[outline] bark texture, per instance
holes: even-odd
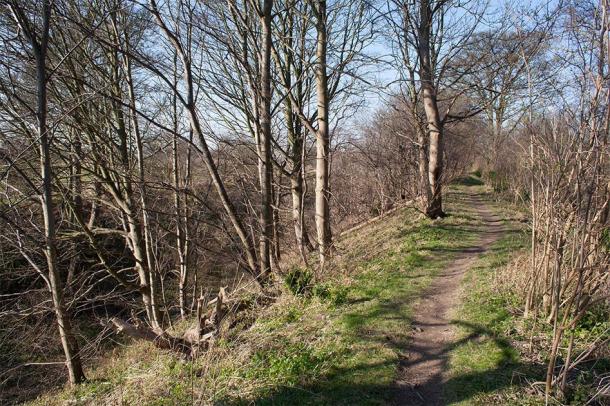
[[[431,194],[426,210],[426,215],[432,219],[445,216],[442,207],[442,186],[443,160],[443,122],[440,115],[437,100],[437,92],[435,80],[435,75],[430,46],[432,25],[432,13],[431,6],[428,0],[421,0],[420,7],[420,20],[418,30],[419,43],[418,50],[420,65],[420,75],[424,110],[426,115],[429,140],[429,146],[428,175]]]

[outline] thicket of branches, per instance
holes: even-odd
[[[510,96],[506,97],[505,110],[521,117],[510,126],[497,126],[492,143],[499,139],[505,144],[490,152],[487,166],[489,179],[496,189],[528,207],[531,214],[531,252],[529,265],[520,279],[524,304],[524,317],[535,325],[542,325],[550,328],[552,339],[548,346],[549,356],[544,386],[547,402],[554,397],[563,398],[580,372],[594,365],[596,359],[606,357],[610,340],[610,328],[603,318],[607,318],[610,293],[609,275],[610,255],[609,224],[610,184],[608,135],[610,123],[608,69],[609,24],[608,19],[608,2],[604,0],[598,4],[593,2],[560,4],[549,14],[535,14],[537,39],[520,44],[517,52],[526,55],[528,46],[534,51],[529,58],[521,57],[520,68],[524,73]],[[587,400],[589,405],[608,392],[607,373],[594,377],[595,390]],[[579,333],[583,326],[599,323],[598,327],[584,337]],[[537,328],[532,328],[530,341],[533,347]],[[498,152],[509,155],[510,159],[498,159]],[[525,103],[514,100],[521,94]]]

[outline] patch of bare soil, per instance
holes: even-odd
[[[480,238],[474,245],[459,252],[455,258],[439,275],[422,296],[414,311],[413,330],[412,339],[404,352],[399,365],[396,383],[397,393],[395,405],[424,405],[428,406],[443,405],[442,392],[448,358],[448,353],[457,340],[454,327],[451,322],[451,313],[458,303],[460,282],[468,269],[474,264],[480,254],[484,253],[503,233],[502,221],[490,211],[481,196],[468,191],[464,197],[466,201],[481,218],[483,223],[480,227]]]

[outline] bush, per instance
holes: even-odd
[[[308,268],[292,267],[288,272],[284,278],[285,283],[289,290],[295,295],[302,295],[306,293],[310,290],[313,279],[313,274]]]
[[[343,304],[347,301],[348,291],[347,287],[331,284],[319,284],[314,286],[312,291],[313,295],[317,297],[321,300],[330,303],[334,305],[339,305]]]

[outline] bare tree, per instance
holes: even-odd
[[[150,10],[155,18],[162,33],[174,49],[177,54],[183,69],[183,80],[186,96],[178,93],[178,99],[186,110],[188,114],[192,131],[198,138],[203,154],[203,159],[225,211],[243,247],[246,264],[250,272],[257,278],[264,275],[265,270],[261,270],[257,260],[256,251],[252,240],[249,236],[237,214],[219,173],[206,139],[200,116],[195,103],[195,85],[192,70],[192,61],[185,49],[184,40],[188,41],[191,38],[180,38],[176,32],[172,30],[163,17],[155,1],[150,0]],[[146,67],[155,73],[160,74],[167,85],[172,83],[150,63],[146,63]],[[175,88],[174,92],[179,92],[179,88]]]
[[[293,98],[300,107],[308,104],[312,94],[311,81],[307,76],[308,69],[308,62],[311,58],[307,37],[311,24],[308,2],[299,2],[292,0],[285,3],[285,12],[278,14],[274,52],[274,59],[278,73],[279,93],[292,92],[293,97],[283,97],[285,128],[286,126],[287,147],[284,155],[288,163],[288,168],[283,170],[290,179],[290,186],[292,201],[292,217],[297,245],[303,261],[307,262],[307,253],[314,248],[310,240],[305,221],[305,212],[306,178],[305,174],[307,145],[307,130],[301,122],[293,106]],[[282,152],[281,148],[277,149]]]
[[[370,42],[373,35],[371,28],[371,9],[366,2],[332,1],[329,6],[327,1],[310,0],[309,7],[304,8],[304,17],[303,29],[307,29],[310,18],[315,29],[315,52],[301,54],[301,57],[311,58],[304,65],[309,68],[303,72],[295,71],[294,81],[290,81],[284,76],[281,81],[293,111],[307,131],[315,137],[316,153],[315,216],[320,264],[323,267],[332,249],[330,169],[330,157],[333,116],[336,122],[347,108],[339,103],[339,96],[348,96],[359,78],[359,69],[366,64],[362,49]],[[295,90],[304,89],[296,84],[307,80],[309,71],[314,73],[316,91],[315,114],[307,114],[310,101],[303,100],[303,94],[295,94]],[[274,48],[276,59],[280,59],[278,50]],[[331,109],[331,102],[336,104]]]
[[[449,0],[430,1],[423,0],[418,2],[400,1],[389,1],[387,14],[390,31],[393,35],[390,41],[393,45],[394,58],[408,92],[408,98],[412,105],[414,118],[418,117],[417,106],[421,102],[425,116],[425,128],[426,134],[420,133],[418,137],[420,148],[420,184],[423,189],[421,193],[427,216],[431,218],[443,217],[442,193],[444,160],[444,127],[447,122],[466,118],[478,113],[481,109],[469,109],[455,111],[463,91],[452,91],[463,74],[449,78],[447,73],[452,62],[472,36],[479,24],[484,10],[484,5],[477,1],[456,2]],[[427,166],[427,182],[422,174]]]
[[[73,332],[69,315],[65,305],[64,296],[64,283],[61,273],[58,268],[56,238],[55,206],[53,200],[53,186],[54,178],[51,153],[52,143],[51,129],[48,124],[48,112],[47,89],[49,81],[49,74],[47,65],[53,2],[45,0],[40,6],[40,10],[27,8],[17,2],[10,1],[8,5],[18,29],[19,36],[25,40],[34,59],[35,75],[35,115],[36,121],[34,138],[39,148],[41,189],[39,198],[43,217],[44,249],[47,270],[45,280],[50,291],[62,345],[66,360],[69,382],[74,385],[84,381],[85,377],[81,363],[78,343]],[[30,266],[37,267],[32,261]]]

